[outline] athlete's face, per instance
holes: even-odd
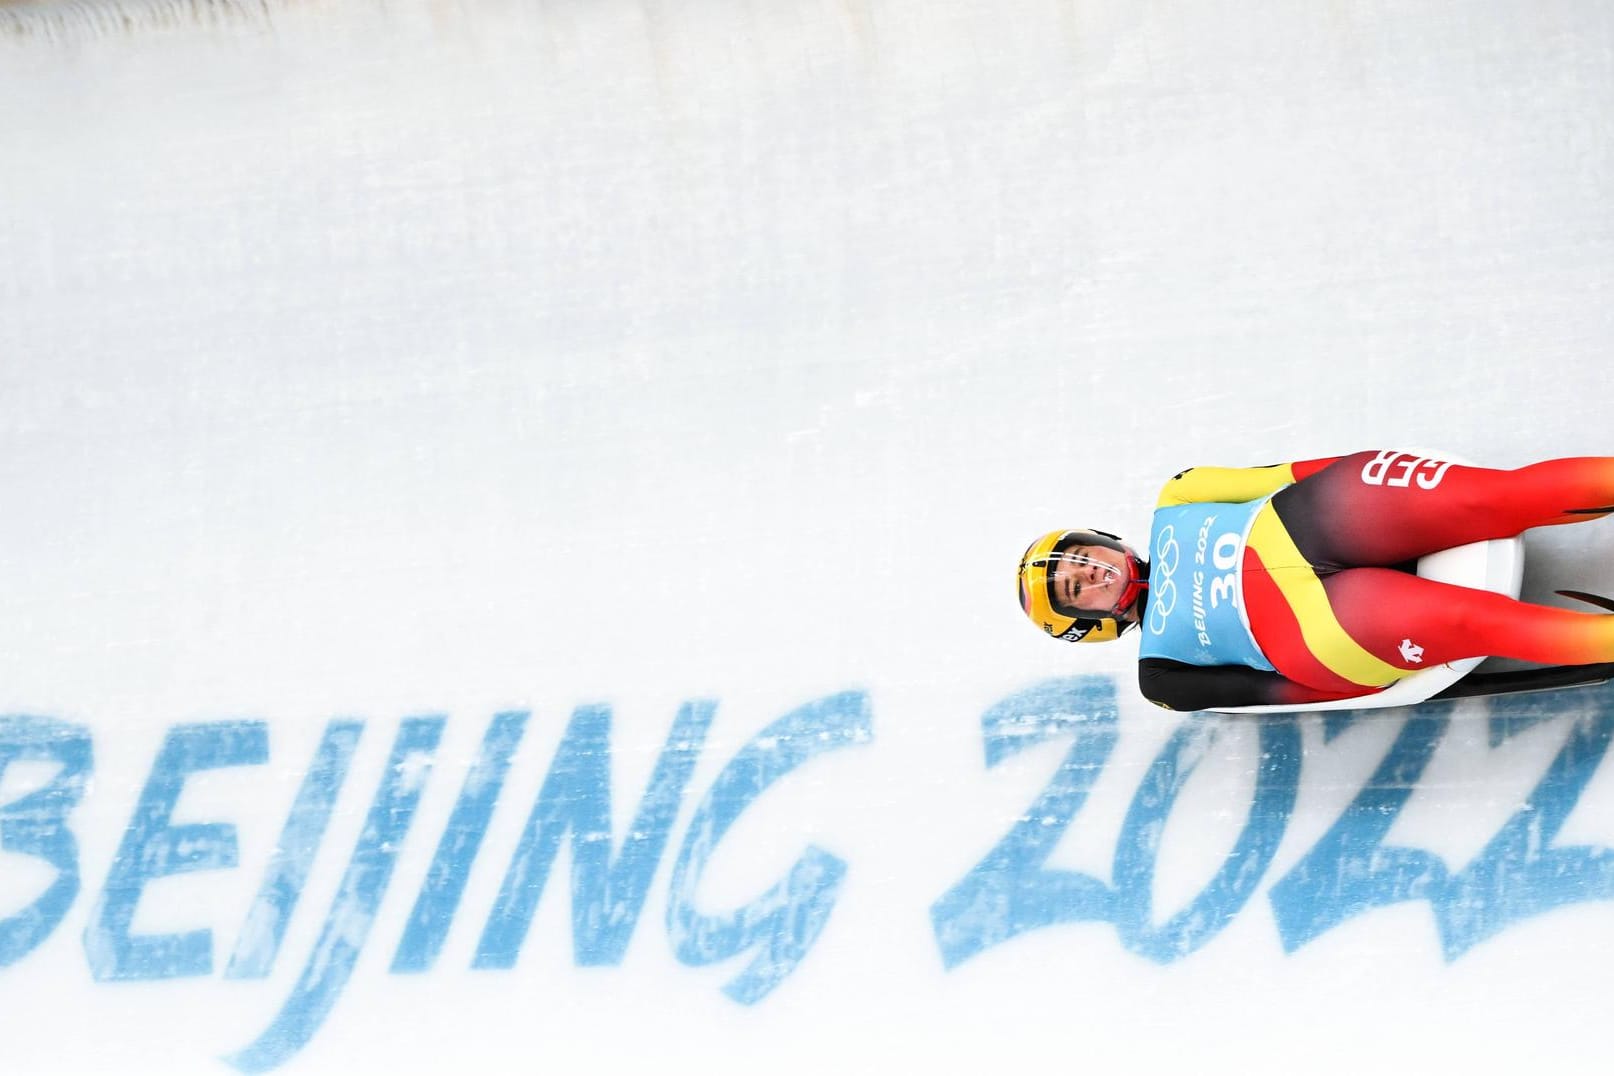
[[[1069,548],[1057,559],[1051,577],[1051,592],[1057,604],[1081,610],[1106,613],[1112,611],[1130,581],[1125,555],[1118,550],[1096,545],[1082,545]]]

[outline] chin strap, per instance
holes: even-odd
[[[1132,553],[1127,551],[1125,561],[1130,579],[1111,609],[1110,615],[1120,618],[1143,598],[1148,589],[1148,562],[1142,560]]]
[[[1115,615],[1118,623],[1122,625],[1121,633],[1141,622],[1145,615],[1150,594],[1149,583],[1149,562],[1132,555],[1130,562],[1134,572],[1134,581],[1131,587],[1132,599],[1125,608]],[[1130,619],[1125,619],[1125,614],[1135,607],[1137,615]]]

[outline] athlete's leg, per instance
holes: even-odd
[[[1524,603],[1497,593],[1444,584],[1383,567],[1341,570],[1322,579],[1332,612],[1353,641],[1382,661],[1409,672],[1465,657],[1494,656],[1547,664],[1584,664],[1614,660],[1614,616],[1573,611]]]
[[[1323,572],[1342,567],[1395,565],[1435,551],[1486,539],[1512,537],[1531,527],[1580,521],[1614,512],[1614,458],[1590,457],[1552,460],[1509,471],[1450,464],[1406,453],[1364,452],[1345,457],[1275,495],[1272,505],[1303,555]]]

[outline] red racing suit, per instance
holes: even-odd
[[[1157,656],[1139,660],[1143,695],[1167,708],[1183,710],[1262,704],[1294,705],[1373,693],[1410,672],[1466,657],[1497,656],[1549,664],[1583,664],[1614,660],[1614,617],[1535,605],[1494,593],[1437,582],[1414,575],[1414,561],[1425,554],[1481,540],[1512,537],[1531,527],[1576,522],[1614,512],[1614,458],[1561,458],[1511,470],[1470,467],[1405,453],[1368,451],[1346,456],[1251,468],[1193,468],[1174,477],[1162,490],[1160,506],[1208,502],[1241,504],[1269,498],[1255,513],[1240,561],[1240,598],[1250,634],[1275,671],[1232,665],[1196,665]]]

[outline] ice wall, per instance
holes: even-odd
[[[6,1073],[993,1071],[1604,1071],[1614,932],[1613,690],[1358,715],[1229,720],[1163,713],[1135,693],[1132,643],[1076,650],[1038,636],[1011,600],[1010,563],[1034,534],[1066,524],[1142,533],[1157,484],[1176,470],[1413,443],[1497,464],[1607,452],[1614,308],[1614,10],[1580,3],[663,2],[248,5],[0,4],[0,768],[0,1066]],[[1526,588],[1614,591],[1614,533],[1606,523],[1532,536]]]

